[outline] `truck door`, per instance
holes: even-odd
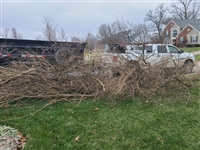
[[[180,65],[181,64],[182,64],[181,60],[182,61],[180,58],[180,50],[175,47],[171,45],[166,46],[168,47],[168,49],[171,60],[169,63],[168,67],[176,67]]]
[[[156,45],[149,45],[145,46],[146,53],[145,57],[148,62],[152,65],[165,64],[164,61],[163,57],[164,58],[165,58],[167,54],[167,50],[165,45],[158,45],[154,44]]]
[[[144,51],[145,52],[141,52],[144,54],[141,55],[143,60],[147,63],[151,65],[155,64],[156,60],[156,58],[154,54],[154,46],[150,44],[151,45],[146,45]]]
[[[155,54],[154,54],[156,59],[155,63],[163,66],[164,68],[168,63],[168,57],[166,45],[157,45],[155,50]]]

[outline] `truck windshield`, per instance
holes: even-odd
[[[172,53],[180,53],[180,51],[174,47],[172,46],[168,46],[169,52]]]

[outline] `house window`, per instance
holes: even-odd
[[[165,44],[169,44],[170,42],[170,38],[169,37],[165,37],[164,40],[164,41]]]
[[[169,32],[170,31],[166,30],[166,37],[169,37]]]
[[[173,37],[176,37],[178,32],[176,31],[178,30],[173,30]]]
[[[184,38],[182,37],[180,37],[180,44],[183,44]]]
[[[190,39],[190,43],[197,43],[198,41],[198,36],[191,36]]]

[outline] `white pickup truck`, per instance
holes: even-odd
[[[188,70],[186,71],[191,71],[194,66],[195,58],[193,54],[185,52],[170,44],[146,44],[143,46],[139,47],[136,50],[128,49],[123,53],[115,53],[109,52],[109,50],[108,46],[105,47],[105,51],[102,55],[101,58],[103,67],[104,66],[115,66],[126,65],[126,62],[145,63],[149,65],[163,64],[167,67],[175,67],[179,66],[184,67]]]

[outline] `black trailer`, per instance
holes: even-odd
[[[18,39],[14,39],[0,38],[0,65],[8,64],[12,62],[13,61],[20,61],[29,62],[29,60],[34,59],[41,59],[45,58],[45,59],[59,63],[63,62],[63,59],[67,59],[72,56],[77,59],[83,59],[83,55],[85,47],[86,47],[86,43],[72,42],[51,41],[34,40]],[[65,53],[65,57],[64,57],[60,55],[64,53]]]

